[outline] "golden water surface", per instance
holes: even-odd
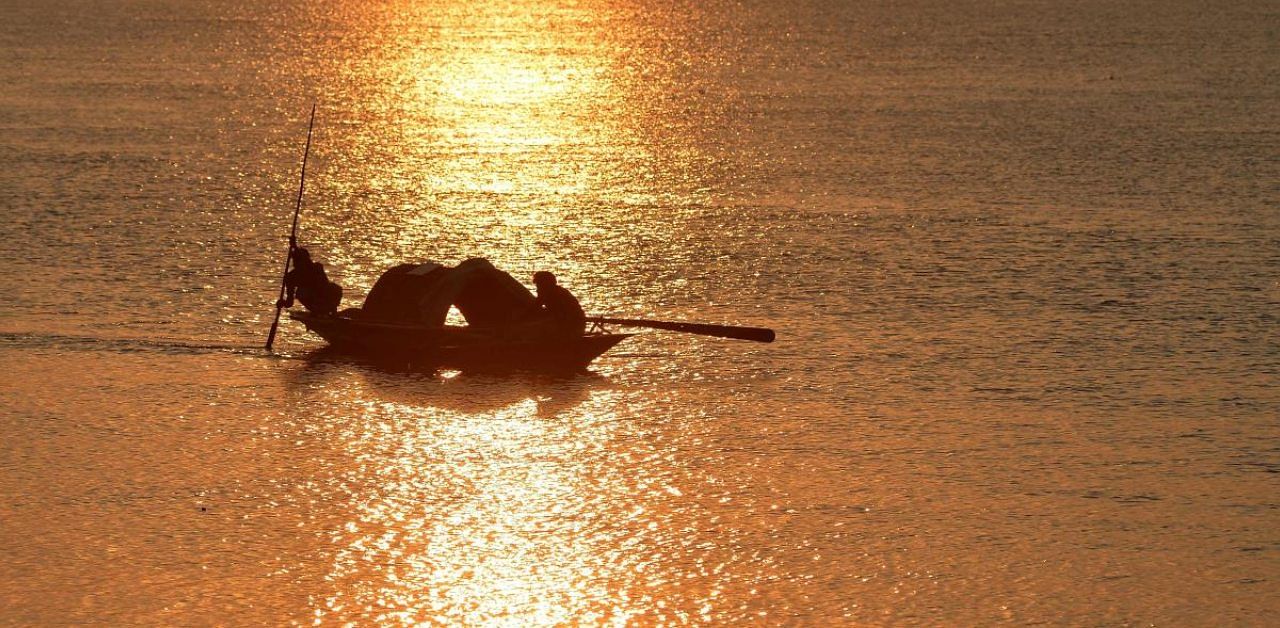
[[[1268,3],[1085,3],[1070,10],[1052,2],[796,2],[144,0],[107,4],[54,0],[6,7],[0,47],[0,205],[11,228],[0,244],[0,396],[0,623],[487,625],[1267,625],[1280,609],[1277,305],[1280,301],[1276,8]],[[536,270],[553,270],[592,313],[772,326],[780,341],[765,346],[654,332],[633,337],[574,377],[392,370],[334,354],[287,320],[273,355],[259,349],[271,322],[311,102],[319,104],[299,236],[356,305],[384,269],[401,262],[486,257],[524,282]]]

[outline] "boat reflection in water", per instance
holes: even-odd
[[[376,355],[349,352],[331,345],[308,352],[300,357],[305,366],[293,373],[289,386],[298,391],[354,387],[380,401],[439,411],[472,414],[498,411],[533,399],[537,416],[554,417],[586,400],[592,391],[610,386],[607,377],[588,370],[539,372],[523,369],[464,370],[444,368],[429,364],[382,358]]]

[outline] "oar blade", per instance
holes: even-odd
[[[265,348],[266,351],[271,351],[273,346],[274,340],[277,334],[279,318],[279,310],[277,310],[277,318],[272,324],[266,341]]]

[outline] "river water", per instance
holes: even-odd
[[[1275,2],[826,1],[424,1],[5,0],[0,28],[0,294],[0,622],[137,624],[766,625],[1266,625],[1280,613],[1280,15]],[[285,321],[274,354],[261,350],[273,313],[311,104],[319,103],[299,236],[357,304],[383,269],[403,261],[487,258],[527,283],[533,270],[553,270],[592,313],[770,326],[780,338],[770,345],[646,331],[574,377],[398,371],[329,354],[296,323]]]

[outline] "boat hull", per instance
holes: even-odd
[[[381,359],[409,362],[417,365],[464,370],[579,370],[632,334],[594,333],[572,338],[534,341],[506,339],[464,327],[429,327],[365,321],[342,315],[319,315],[308,312],[290,312],[290,317],[304,324],[308,330],[324,339],[337,349]]]

